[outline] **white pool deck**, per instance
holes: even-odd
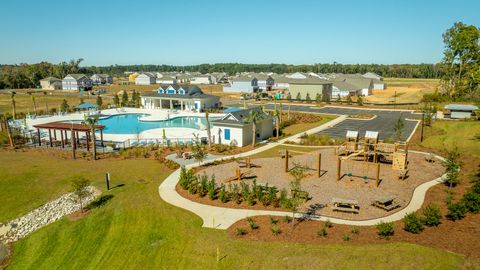
[[[193,133],[201,137],[206,137],[207,132],[203,129],[187,128],[159,128],[144,131],[137,134],[112,134],[104,133],[103,136],[105,141],[111,141],[122,142],[128,140],[159,140],[163,138],[163,130],[165,130],[165,135],[168,139],[175,140],[185,140],[193,138]],[[192,112],[188,111],[174,111],[163,109],[122,108],[118,109],[111,109],[101,110],[100,113],[106,117],[114,115],[129,114],[149,114],[141,118],[142,121],[160,121],[178,117],[194,116],[197,117],[205,117],[205,113]],[[52,122],[63,121],[80,121],[84,120],[85,112],[80,112],[63,115],[58,115],[46,117],[39,117],[32,119],[27,118],[26,122],[28,127],[32,129],[34,125]],[[208,117],[215,118],[223,117],[225,113],[211,113]]]

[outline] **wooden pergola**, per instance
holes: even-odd
[[[77,150],[77,146],[80,142],[79,137],[79,132],[85,132],[86,140],[86,145],[87,151],[90,151],[90,145],[89,145],[91,138],[91,131],[90,126],[82,124],[69,123],[61,122],[50,122],[41,124],[33,125],[33,127],[37,129],[38,145],[41,146],[41,138],[40,129],[47,129],[49,134],[49,141],[50,147],[53,147],[52,132],[53,129],[53,139],[57,141],[57,131],[60,131],[61,141],[61,146],[63,149],[67,143],[68,145],[68,139],[67,132],[70,132],[73,143],[72,147]],[[100,130],[100,138],[102,147],[104,146],[103,135],[103,129],[106,127],[102,125],[95,125],[94,130]]]

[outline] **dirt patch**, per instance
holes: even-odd
[[[67,216],[68,220],[72,221],[76,221],[77,220],[82,219],[89,215],[90,211],[86,210],[82,211],[80,210],[78,211],[77,211],[68,215]]]

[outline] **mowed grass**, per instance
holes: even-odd
[[[469,155],[480,159],[480,121],[434,121],[432,128],[425,127],[424,131],[425,137],[422,146],[443,151],[444,150],[450,150],[456,147],[458,147],[459,152],[463,155]]]
[[[232,240],[225,231],[201,228],[202,221],[194,214],[170,205],[161,200],[158,193],[158,185],[171,171],[155,160],[108,160],[92,161],[63,159],[35,152],[12,152],[0,151],[1,186],[0,191],[2,220],[25,213],[29,210],[69,190],[69,179],[75,175],[81,174],[91,179],[97,187],[115,196],[106,205],[93,210],[85,218],[74,221],[65,218],[37,231],[15,244],[9,269],[210,269],[269,269],[274,268],[385,269],[399,268],[404,269],[451,269],[459,267],[463,262],[462,256],[439,250],[411,244],[386,242],[380,245],[331,244],[319,245],[276,242],[263,242]],[[108,192],[104,189],[103,175],[108,170],[112,175],[113,185],[125,184]],[[217,263],[217,248],[222,259]],[[6,191],[7,186],[15,186]]]

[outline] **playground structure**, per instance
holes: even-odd
[[[290,152],[302,154],[310,154],[311,156],[311,153],[307,152],[291,150],[287,149],[283,151],[279,151],[281,158],[285,158],[285,173],[287,173],[290,171],[289,164],[289,160],[292,156],[289,154]],[[305,166],[308,170],[313,170],[317,171],[317,175],[319,178],[324,174],[328,171],[326,171],[321,169],[322,163],[322,155],[321,153],[317,153],[317,168],[315,169]]]
[[[360,140],[358,135],[358,131],[347,131],[346,136],[346,142],[336,149],[337,161],[337,181],[340,181],[345,175],[351,178],[356,177],[362,178],[366,182],[370,179],[375,179],[377,188],[381,182],[380,175],[380,163],[392,163],[392,170],[399,171],[399,176],[398,178],[403,180],[408,177],[408,143],[388,143],[379,141],[378,136],[378,132],[374,131],[366,131],[364,139]],[[363,175],[355,175],[352,169],[354,161],[363,162],[361,163]],[[374,167],[376,172],[374,178],[367,175],[370,173],[370,167]],[[346,163],[348,168],[346,173],[342,173],[342,165]],[[358,157],[363,157],[363,161],[358,161]]]

